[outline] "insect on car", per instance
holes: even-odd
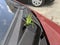
[[[0,45],[60,45],[60,26],[56,25],[55,23],[48,19],[43,16],[37,12],[28,8],[29,7],[26,7],[23,5],[22,4],[18,7],[16,8],[18,8],[16,12],[16,13],[11,12],[10,8],[8,8],[8,6],[6,2],[4,1],[6,0],[2,0],[1,2],[0,0]],[[4,3],[1,3],[2,2]]]

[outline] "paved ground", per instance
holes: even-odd
[[[44,16],[51,20],[57,24],[60,25],[60,0],[56,0],[52,3],[54,4],[46,5],[41,7],[37,7],[29,6],[30,8],[40,13]],[[14,9],[13,6],[9,6],[13,9],[12,10]],[[9,5],[9,0],[6,0],[8,3]],[[10,3],[10,5],[11,5],[11,4]]]
[[[35,10],[40,13],[44,15],[42,16],[44,16],[53,21],[57,24],[60,25],[60,0],[55,0],[53,4],[51,5],[46,5],[42,7],[36,7],[28,6],[32,9]]]

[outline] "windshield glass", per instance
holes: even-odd
[[[1,45],[1,41],[2,42],[5,35],[9,27],[12,20],[14,16],[14,15],[9,8],[5,1],[6,0],[0,0],[0,45]]]

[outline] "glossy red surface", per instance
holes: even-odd
[[[60,26],[59,26],[50,20],[46,18],[37,12],[35,11],[33,11],[36,15],[41,23],[45,31],[49,41],[50,45],[60,45]]]

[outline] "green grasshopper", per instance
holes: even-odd
[[[31,15],[28,15],[26,18],[26,23],[25,24],[26,26],[29,25],[33,24],[33,21]]]

